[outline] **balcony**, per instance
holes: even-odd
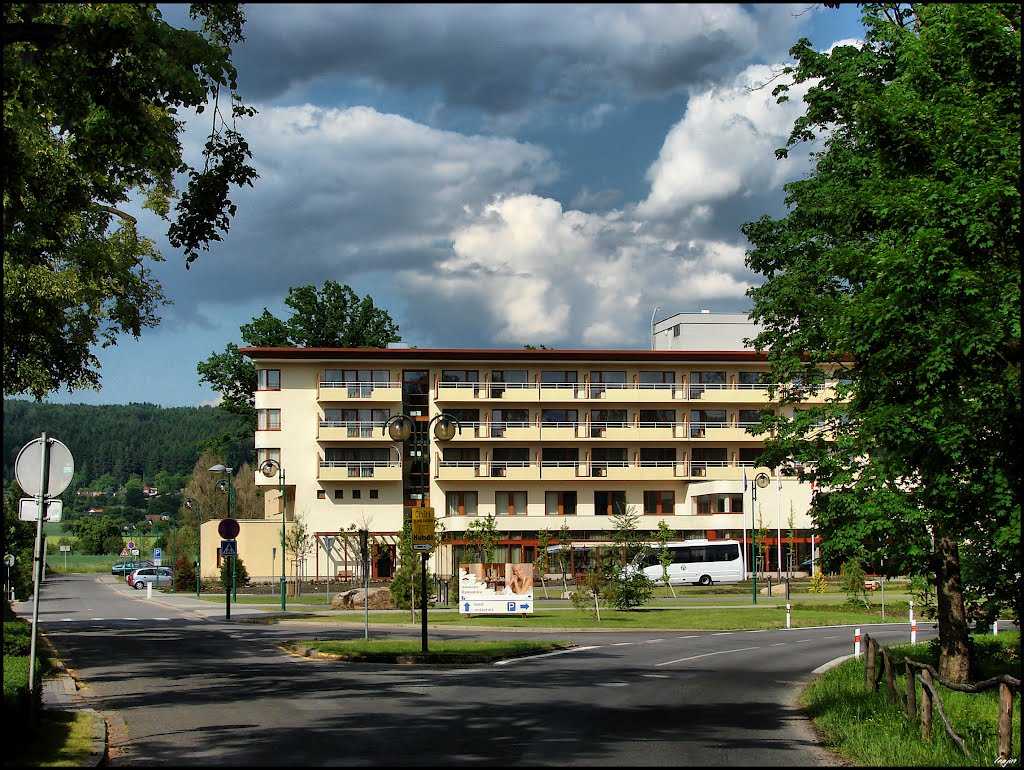
[[[386,382],[323,381],[318,384],[318,400],[322,402],[357,402],[361,401],[388,402],[401,402],[402,396],[401,382]]]
[[[452,481],[474,479],[481,476],[481,462],[477,461],[446,461],[442,460],[435,463],[434,476],[436,479],[444,481]]]
[[[692,478],[698,478],[708,480],[736,480],[742,476],[742,471],[737,467],[724,460],[720,461],[710,461],[696,460],[690,462],[688,468],[681,464],[682,475]]]
[[[488,464],[487,475],[492,478],[498,478],[516,481],[526,480],[531,481],[540,479],[540,467],[538,463],[529,461],[492,461]]]
[[[541,383],[539,391],[539,401],[551,403],[571,401],[587,397],[585,386],[575,383]]]
[[[368,440],[385,441],[389,438],[383,431],[385,421],[333,421],[321,420],[318,425],[318,433],[317,437],[319,441],[353,441]]]
[[[546,480],[568,480],[575,479],[581,476],[587,476],[588,472],[586,465],[576,461],[542,461],[540,465],[540,477]]]
[[[475,400],[484,396],[486,384],[478,382],[437,382],[435,401],[441,402],[455,403]]]
[[[508,422],[494,422],[489,424],[488,434],[490,438],[502,438],[517,441],[540,441],[541,430],[539,425],[526,421],[510,421]]]
[[[331,461],[321,460],[319,464],[318,481],[342,481],[371,479],[379,481],[402,481],[402,467],[400,462],[372,461]]]
[[[606,438],[612,440],[630,440],[636,438],[637,434],[637,429],[634,424],[627,421],[611,421],[607,422],[594,422],[590,423],[590,438]]]
[[[761,405],[769,403],[768,384],[761,384],[735,383],[731,384],[717,383],[699,383],[688,385],[688,399],[709,403],[723,403]]]
[[[586,423],[575,422],[542,422],[540,425],[540,432],[539,439],[545,441],[565,441],[588,437]]]

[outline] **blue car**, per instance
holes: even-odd
[[[137,569],[144,567],[149,567],[154,566],[152,561],[147,560],[136,560],[132,561],[126,561],[115,563],[111,569],[111,574],[116,576],[125,577],[129,575]]]

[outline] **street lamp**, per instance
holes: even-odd
[[[209,468],[209,472],[225,474],[226,478],[217,482],[217,489],[226,492],[228,505],[228,518],[234,518],[234,496],[232,490],[231,480],[233,469],[222,464],[217,464]],[[231,568],[231,581],[232,585],[230,587],[225,586],[226,592],[230,594],[237,602],[237,590],[235,576],[235,559],[238,557],[232,557]]]
[[[425,444],[427,435],[433,426],[435,439],[445,443],[455,437],[456,432],[461,433],[461,425],[454,416],[442,412],[429,420],[422,431],[416,433],[415,438],[418,443]],[[381,429],[394,441],[403,443],[413,437],[414,420],[408,415],[401,413],[389,418]],[[429,552],[425,549],[422,553],[421,572],[421,600],[422,606],[421,621],[422,653],[428,653],[426,566]],[[427,507],[429,491],[429,453],[424,445],[419,447],[422,471],[421,479],[420,502],[422,507]]]
[[[259,469],[268,479],[276,473],[279,477],[281,501],[281,516],[282,520],[281,537],[282,566],[281,570],[280,591],[281,610],[286,612],[286,549],[285,545],[286,539],[286,498],[285,471],[279,462],[271,458],[267,458],[260,464]]]
[[[195,508],[197,517],[197,540],[196,575],[196,595],[199,599],[201,590],[201,575],[200,571],[201,565],[201,529],[202,523],[201,509],[197,500],[187,496],[184,500],[184,505],[190,509]]]
[[[753,604],[757,604],[756,571],[756,545],[754,523],[754,514],[756,506],[757,494],[757,488],[763,489],[769,485],[770,479],[766,473],[760,472],[755,476],[752,491],[751,522],[751,545],[753,569],[752,576],[752,586]]]

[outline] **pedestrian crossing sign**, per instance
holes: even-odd
[[[237,542],[234,540],[221,540],[221,557],[237,557]]]

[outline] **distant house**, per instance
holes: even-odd
[[[151,514],[147,514],[144,518],[147,523],[152,526],[162,521],[169,521],[169,516],[165,515]]]
[[[143,486],[142,492],[146,497],[153,498],[157,497],[159,494],[158,488],[154,487]]]
[[[92,507],[87,510],[86,513],[91,514],[99,514],[104,512],[104,508],[100,508]]]

